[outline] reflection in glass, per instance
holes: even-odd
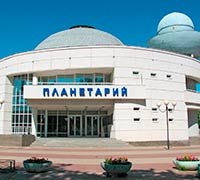
[[[60,75],[57,77],[57,82],[60,84],[64,83],[62,84],[67,83],[73,83],[74,82],[74,78],[73,75]]]
[[[81,134],[81,124],[80,117],[78,115],[76,118],[76,135],[80,136]]]
[[[83,82],[89,82],[87,83],[93,82],[93,74],[86,74],[85,77],[85,81]]]
[[[74,127],[75,125],[74,116],[70,116],[69,120],[70,122],[70,135],[73,136],[74,134]]]
[[[56,76],[50,76],[48,79],[48,84],[55,84],[56,80]]]
[[[92,118],[93,117],[89,116],[87,118],[87,135],[90,136],[92,135]]]
[[[98,135],[98,120],[97,116],[94,116],[93,119],[93,135],[96,136]]]
[[[76,82],[84,82],[84,75],[82,74],[77,74],[76,77]]]
[[[98,82],[96,83],[100,82],[99,83],[104,82],[103,74],[95,74],[95,82]]]
[[[96,82],[94,83],[99,84],[103,82],[111,82],[111,74],[96,73],[92,73],[90,74],[60,74],[56,76],[46,76],[38,77],[38,84],[65,84],[72,83],[76,82],[77,84],[82,83],[89,83]],[[32,84],[32,82],[28,82],[30,84]],[[25,82],[27,85],[27,81]],[[17,89],[16,90],[17,92]]]

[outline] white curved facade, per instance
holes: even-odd
[[[199,61],[191,57],[164,51],[147,48],[134,47],[128,46],[86,46],[84,47],[71,47],[31,51],[10,56],[5,58],[0,61],[0,97],[2,102],[0,113],[0,134],[12,134],[29,133],[39,136],[46,136],[83,137],[87,136],[102,137],[109,137],[131,142],[156,141],[166,141],[166,114],[164,105],[160,106],[161,112],[156,104],[166,100],[170,102],[169,107],[169,137],[170,141],[187,141],[190,136],[199,136],[199,130],[197,120],[197,112],[200,107],[200,94],[195,92],[195,86],[200,80],[200,65]],[[14,95],[14,78],[21,76],[26,74],[29,78],[30,84],[22,85],[23,95],[31,109],[29,113],[31,120],[27,120],[26,111],[24,106],[20,108],[13,104],[19,100],[18,95]],[[48,83],[39,81],[44,77],[57,77],[69,76],[76,79],[80,74],[94,78],[100,74],[104,80],[101,82],[79,83],[75,82],[67,83],[61,83],[48,81]],[[60,96],[63,88],[67,91],[67,95]],[[72,86],[76,91],[76,95],[69,91]],[[44,88],[48,88],[49,94],[44,95]],[[175,101],[176,103],[175,109],[173,110],[171,103]],[[51,88],[56,88],[57,92],[53,93]],[[99,87],[101,95],[96,92]],[[126,92],[122,92],[122,88],[125,88]],[[92,87],[92,91],[87,89]],[[41,122],[41,126],[37,125]]]

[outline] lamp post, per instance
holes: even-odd
[[[170,103],[172,107],[173,107],[172,110],[173,112],[175,110],[176,102],[171,102],[171,104],[169,101],[165,100],[163,103],[165,107],[164,109],[161,108],[162,104],[161,102],[157,103],[157,106],[160,111],[164,113],[165,111],[166,115],[166,119],[167,131],[167,148],[169,151],[170,147],[169,132],[169,119],[168,115]]]

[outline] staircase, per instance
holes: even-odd
[[[190,137],[189,139],[190,145],[200,145],[200,136],[195,136],[197,137]]]
[[[36,141],[32,143],[31,147],[52,147],[74,148],[91,148],[96,148],[100,147],[107,148],[122,148],[131,147],[128,143],[118,140],[110,138],[36,138]]]

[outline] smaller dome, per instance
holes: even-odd
[[[148,42],[148,47],[154,48],[156,49],[160,49],[177,53],[188,55],[192,55],[197,58],[199,58],[200,56],[200,32],[194,30],[194,26],[192,21],[187,15],[180,13],[175,12],[167,15],[163,17],[158,26],[158,33],[155,37],[151,38]]]
[[[181,31],[186,30],[186,31],[190,30],[190,31],[194,30],[194,25],[191,19],[186,15],[181,13],[175,12],[173,12],[163,17],[158,26],[157,32],[159,33],[157,34],[169,33],[167,32]]]

